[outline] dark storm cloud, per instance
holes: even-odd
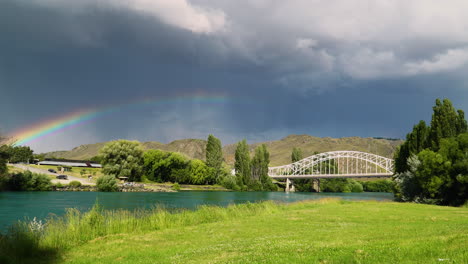
[[[318,136],[372,136],[401,137],[421,118],[430,119],[430,109],[436,97],[450,97],[457,107],[467,110],[467,79],[464,73],[468,59],[468,20],[462,11],[467,3],[455,0],[450,6],[437,1],[387,2],[358,0],[354,1],[285,1],[137,0],[115,1],[7,0],[0,2],[0,105],[1,130],[11,131],[35,121],[47,119],[79,109],[126,102],[135,98],[171,96],[182,94],[221,94],[234,99],[220,105],[208,105],[191,102],[170,105],[123,109],[113,116],[108,116],[32,145],[39,150],[69,148],[78,144],[121,138],[167,141],[187,137],[205,138],[207,133],[214,133],[230,143],[245,137],[251,140],[271,140],[292,133],[306,133]]]

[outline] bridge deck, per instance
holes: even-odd
[[[271,178],[276,179],[288,179],[286,178],[293,179],[313,179],[334,178],[389,178],[393,176],[393,174],[391,173],[368,173],[366,174],[328,174],[306,175],[269,175]]]

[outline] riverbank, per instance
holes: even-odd
[[[21,245],[10,243],[10,248],[4,241],[1,250],[9,249],[10,259],[33,263],[106,263],[160,263],[347,263],[439,263],[444,261],[448,263],[468,263],[468,254],[466,247],[468,240],[468,209],[404,203],[365,201],[358,202],[333,199],[324,199],[283,205],[270,202],[236,205],[227,208],[203,207],[196,211],[185,211],[178,213],[170,213],[164,210],[140,211],[133,213],[122,211],[102,211],[95,209],[88,213],[70,212],[65,219],[57,219],[45,226],[36,242],[30,244],[28,252],[15,252],[22,249]]]
[[[130,185],[125,185],[121,184],[119,187],[118,192],[166,192],[189,191],[232,191],[221,186],[215,185],[179,185],[170,183],[158,184],[138,183]],[[74,186],[59,184],[61,185],[54,185],[51,191],[69,191],[73,192],[88,191],[99,191],[95,185],[88,185]]]

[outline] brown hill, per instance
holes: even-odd
[[[290,158],[292,150],[295,146],[301,148],[305,157],[312,155],[316,152],[324,152],[338,150],[352,150],[368,152],[391,158],[397,146],[404,142],[401,140],[396,140],[369,138],[352,137],[340,138],[322,138],[305,135],[290,135],[280,140],[270,141],[251,144],[250,147],[251,152],[260,144],[266,144],[270,152],[271,158],[271,166],[281,165],[290,163]],[[204,159],[205,153],[206,140],[196,139],[183,139],[173,141],[167,144],[156,142],[146,142],[142,143],[145,149],[160,149],[166,151],[185,153],[189,158]],[[102,148],[107,142],[84,145],[75,148],[70,151],[59,151],[46,153],[46,157],[53,157],[71,159],[88,159],[98,154],[100,148]],[[223,150],[226,162],[231,166],[234,162],[235,143],[223,147]]]

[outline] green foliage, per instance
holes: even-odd
[[[104,174],[112,175],[116,177],[128,177],[130,181],[140,181],[143,170],[142,171],[143,159],[143,150],[141,145],[138,141],[118,140],[107,144],[101,149],[100,153],[101,161],[103,166],[102,170]]]
[[[187,181],[189,177],[189,161],[186,157],[179,153],[171,152],[167,152],[159,150],[150,150],[145,153],[143,159],[143,168],[145,176],[150,180],[158,182],[175,182],[188,183]]]
[[[180,186],[177,182],[173,184],[172,188],[177,191],[181,190],[180,189]]]
[[[363,191],[368,192],[392,192],[394,187],[394,182],[388,179],[384,179],[386,180],[365,181],[360,181],[363,187]]]
[[[1,146],[0,147],[0,177],[3,176],[5,176],[8,170],[7,165],[7,161],[9,158],[8,146],[7,145],[3,145]],[[1,137],[0,139],[1,141]]]
[[[71,181],[68,185],[68,186],[73,187],[81,187],[82,185],[83,184],[79,181]]]
[[[250,158],[249,149],[246,141],[245,139],[239,142],[238,143],[235,152],[235,161],[234,166],[238,184],[241,188],[246,188],[250,184],[251,178]]]
[[[118,182],[115,177],[116,176],[110,175],[104,175],[106,176],[99,177],[96,182],[96,186],[98,190],[98,191],[105,192],[113,192],[118,191]]]
[[[223,160],[223,155],[221,141],[217,138],[210,134],[208,137],[207,141],[206,150],[206,165],[211,168],[212,168],[211,173],[213,173],[213,177],[218,183],[221,172]]]
[[[240,188],[237,184],[237,180],[236,176],[229,173],[227,173],[223,178],[222,176],[221,185],[224,187],[228,189],[234,190],[235,191],[239,191],[240,189]]]
[[[357,181],[353,180],[351,180],[350,183],[350,192],[356,193],[357,192],[363,192],[363,188],[362,184]]]
[[[341,178],[337,178],[333,179],[321,179],[320,181],[321,187],[321,191],[326,192],[362,192],[363,190],[363,186],[358,182],[353,179]]]
[[[8,159],[11,163],[15,163],[24,162],[24,163],[28,162],[32,162],[34,158],[33,153],[33,151],[29,148],[31,147],[23,146],[17,146],[5,145],[3,146],[2,147],[3,151],[7,152],[8,154]]]
[[[464,112],[461,110],[456,111],[452,104],[450,100],[444,99],[441,103],[440,99],[436,99],[436,104],[433,108],[433,113],[431,122],[430,133],[430,143],[433,150],[437,151],[439,147],[441,139],[456,136],[462,133],[467,133],[467,122],[464,117]]]
[[[145,177],[149,180],[159,182],[176,182],[184,184],[214,184],[215,180],[213,170],[215,169],[209,167],[202,161],[197,159],[191,160],[179,153],[173,152],[167,152],[159,150],[150,150],[144,153],[144,163],[143,168]],[[220,169],[219,175],[222,176],[222,169]]]
[[[4,185],[7,190],[16,191],[48,191],[52,190],[52,186],[50,178],[46,175],[42,174],[33,173],[30,171],[24,171],[26,172],[17,173],[7,177],[6,176]]]
[[[93,162],[100,164],[102,161],[102,157],[98,155],[94,156],[89,159],[92,163]]]
[[[215,182],[214,179],[216,173],[212,172],[217,169],[211,167],[211,168],[206,164],[203,161],[195,159],[190,162],[190,171],[189,169],[190,177],[190,183],[195,184],[212,184]],[[221,166],[218,170],[221,171]],[[219,175],[222,173],[220,172],[217,173]]]
[[[251,184],[250,189],[254,190],[259,191],[277,190],[277,186],[272,183],[271,179],[268,175],[268,168],[270,160],[270,155],[265,144],[262,144],[255,149],[255,154],[251,161]]]
[[[437,99],[433,111],[431,126],[427,128],[422,120],[407,137],[407,141],[401,146],[395,157],[396,174],[394,178],[395,183],[394,190],[396,198],[401,201],[410,201],[450,205],[460,205],[465,203],[468,198],[468,143],[467,124],[462,110],[456,111],[448,99],[441,101]]]

